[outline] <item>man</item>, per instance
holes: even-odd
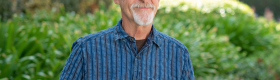
[[[118,22],[116,26],[93,34],[88,35],[75,41],[72,46],[70,55],[61,73],[60,80],[75,80],[79,79],[92,80],[173,80],[194,80],[194,74],[189,54],[187,48],[182,44],[178,41],[156,30],[152,25],[153,19],[157,11],[159,4],[159,0],[114,0],[115,4],[117,4],[121,6],[122,19]]]

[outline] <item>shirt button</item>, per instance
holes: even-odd
[[[136,56],[137,59],[139,59],[139,56]]]
[[[133,38],[130,38],[130,41],[133,41]]]

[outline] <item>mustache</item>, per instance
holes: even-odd
[[[136,8],[152,8],[154,11],[155,7],[153,4],[147,3],[134,3],[131,5],[131,9]]]

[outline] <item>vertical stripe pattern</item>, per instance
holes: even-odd
[[[72,45],[71,52],[60,75],[60,80],[115,80],[170,80],[194,80],[194,73],[190,58],[189,53],[186,47],[177,40],[166,35],[158,31],[153,27],[148,38],[146,44],[142,48],[139,53],[136,53],[136,43],[135,39],[127,34],[122,28],[120,24],[122,20],[120,20],[117,25],[108,29],[95,33],[84,36],[75,41]]]

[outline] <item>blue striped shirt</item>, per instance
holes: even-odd
[[[194,74],[189,54],[187,48],[177,40],[162,33],[156,30],[153,26],[145,45],[141,49],[137,54],[136,39],[130,36],[122,29],[121,25],[122,19],[115,26],[110,28],[96,33],[90,34],[80,38],[74,42],[71,49],[71,53],[60,75],[60,80],[81,80],[79,79],[88,80],[194,80]]]

